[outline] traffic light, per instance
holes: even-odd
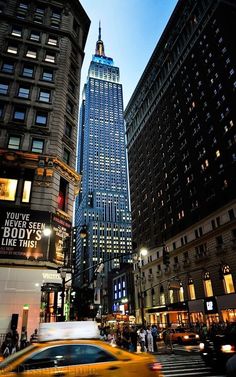
[[[170,253],[168,248],[165,244],[163,247],[163,261],[164,265],[166,265],[168,267],[170,263]]]

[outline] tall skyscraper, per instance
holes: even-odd
[[[101,28],[99,24],[99,34],[95,52],[89,67],[87,82],[84,87],[80,118],[80,124],[78,150],[78,170],[82,175],[82,188],[76,204],[76,211],[75,218],[77,229],[85,229],[86,233],[84,238],[78,237],[76,255],[76,285],[86,284],[90,282],[97,264],[108,259],[112,260],[104,264],[104,271],[105,276],[103,285],[106,289],[106,282],[107,272],[113,268],[119,266],[121,254],[130,253],[132,249],[131,240],[131,222],[128,192],[127,166],[123,112],[123,105],[122,86],[119,81],[119,68],[114,65],[113,59],[105,55],[104,45],[101,39]],[[103,290],[103,296],[107,293]]]
[[[18,320],[19,332],[22,326],[26,326],[30,334],[40,321],[55,321],[59,315],[61,282],[61,278],[56,269],[64,263],[65,239],[70,233],[75,195],[78,191],[81,177],[76,171],[76,153],[78,108],[80,85],[80,73],[90,21],[79,1],[34,1],[5,0],[0,2],[0,157],[0,287],[1,294],[0,311],[0,333],[6,333],[13,313]],[[46,226],[48,231],[47,236],[43,233]]]

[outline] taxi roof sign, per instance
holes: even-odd
[[[44,323],[40,323],[38,337],[40,342],[58,340],[86,339],[99,339],[100,335],[98,325],[95,321],[74,321],[70,322],[58,322]]]

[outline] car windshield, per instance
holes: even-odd
[[[17,359],[23,355],[27,353],[37,347],[34,346],[36,345],[30,345],[30,346],[23,349],[9,356],[0,363],[0,370],[4,369]]]

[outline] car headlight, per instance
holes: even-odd
[[[199,335],[198,334],[194,337],[199,338]]]
[[[182,338],[187,339],[189,339],[189,337],[190,336],[186,335]]]
[[[203,350],[205,348],[205,344],[201,342],[199,345],[200,350]]]
[[[228,344],[224,345],[221,346],[221,351],[225,353],[230,353],[234,352],[234,347],[232,345]]]

